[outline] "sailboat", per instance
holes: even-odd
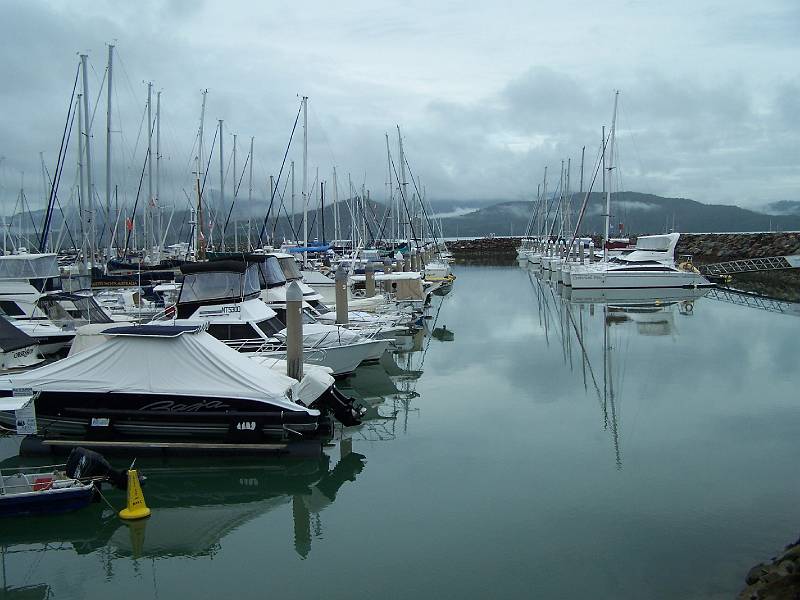
[[[660,288],[688,288],[707,287],[713,285],[693,267],[690,260],[676,265],[674,258],[674,253],[680,234],[676,233],[638,237],[636,246],[632,252],[614,257],[609,256],[611,204],[611,173],[614,168],[614,149],[618,100],[619,92],[616,92],[608,148],[608,162],[605,161],[606,151],[604,138],[603,161],[603,180],[606,199],[604,237],[604,259],[598,262],[571,266],[567,283],[575,289],[595,289]]]

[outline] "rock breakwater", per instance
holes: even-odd
[[[702,263],[727,261],[748,258],[754,258],[800,254],[800,233],[722,233],[700,234],[681,234],[676,250],[676,255],[688,254],[693,255],[694,260]]]
[[[751,568],[746,577],[747,586],[738,596],[738,600],[790,600],[800,598],[800,539],[796,542],[786,547],[784,551],[767,563],[761,563]]]

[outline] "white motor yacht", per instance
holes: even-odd
[[[570,271],[570,284],[573,289],[586,289],[607,288],[614,289],[637,288],[684,288],[707,287],[713,285],[687,262],[680,265],[675,265],[674,252],[680,233],[638,237],[635,249],[630,253],[595,263],[573,265]]]

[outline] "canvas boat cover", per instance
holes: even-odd
[[[0,256],[0,279],[40,279],[56,277],[60,277],[60,271],[58,265],[57,255],[53,253],[46,254],[28,254],[8,255]]]
[[[37,341],[12,324],[4,317],[0,316],[0,349],[4,352],[10,352],[38,344]]]
[[[680,233],[672,233],[668,234],[647,236],[641,236],[637,238],[635,249],[638,250],[644,250],[666,252],[674,249],[680,236]]]
[[[237,398],[268,402],[287,411],[302,411],[315,415],[320,413],[305,408],[288,399],[287,392],[296,382],[291,378],[260,366],[203,331],[187,332],[174,337],[130,336],[112,336],[105,342],[48,365],[3,379],[14,388],[30,388],[36,391],[163,394],[220,398]]]
[[[306,348],[318,348],[337,347],[345,345],[349,345],[366,341],[363,337],[351,330],[339,326],[316,323],[303,324],[303,343]],[[286,339],[286,328],[276,334],[276,337],[282,340]]]

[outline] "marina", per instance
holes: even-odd
[[[227,457],[140,457],[136,466],[149,476],[143,490],[154,514],[145,522],[125,526],[102,502],[58,520],[3,522],[3,554],[7,590],[45,583],[58,598],[96,597],[145,589],[169,596],[178,594],[188,579],[214,595],[260,587],[291,598],[306,597],[357,560],[359,576],[327,591],[333,599],[366,595],[385,586],[387,569],[403,564],[404,575],[392,580],[397,595],[482,597],[486,594],[588,597],[598,588],[617,598],[731,597],[737,593],[750,566],[783,545],[794,523],[797,482],[791,477],[796,449],[793,388],[799,383],[790,363],[795,317],[708,299],[702,291],[669,301],[597,302],[567,300],[554,285],[524,267],[456,265],[457,287],[451,294],[431,300],[431,318],[410,350],[387,355],[382,364],[361,366],[340,390],[370,408],[361,425],[338,432],[321,456],[298,459]],[[505,574],[487,589],[484,574],[490,568]],[[104,492],[115,506],[124,504],[124,492]],[[67,581],[55,575],[67,566],[74,575]],[[40,566],[34,572],[24,567],[34,558]],[[583,577],[574,577],[576,563],[582,565]],[[228,575],[223,582],[214,573],[223,568]],[[269,564],[254,572],[253,561]],[[737,331],[724,327],[735,320]]]
[[[192,3],[120,4],[9,0],[1,22],[0,107],[0,600],[84,600],[168,598],[401,599],[795,600],[800,597],[798,519],[800,248],[796,54],[799,11],[790,0],[756,4],[741,1],[477,3]]]

